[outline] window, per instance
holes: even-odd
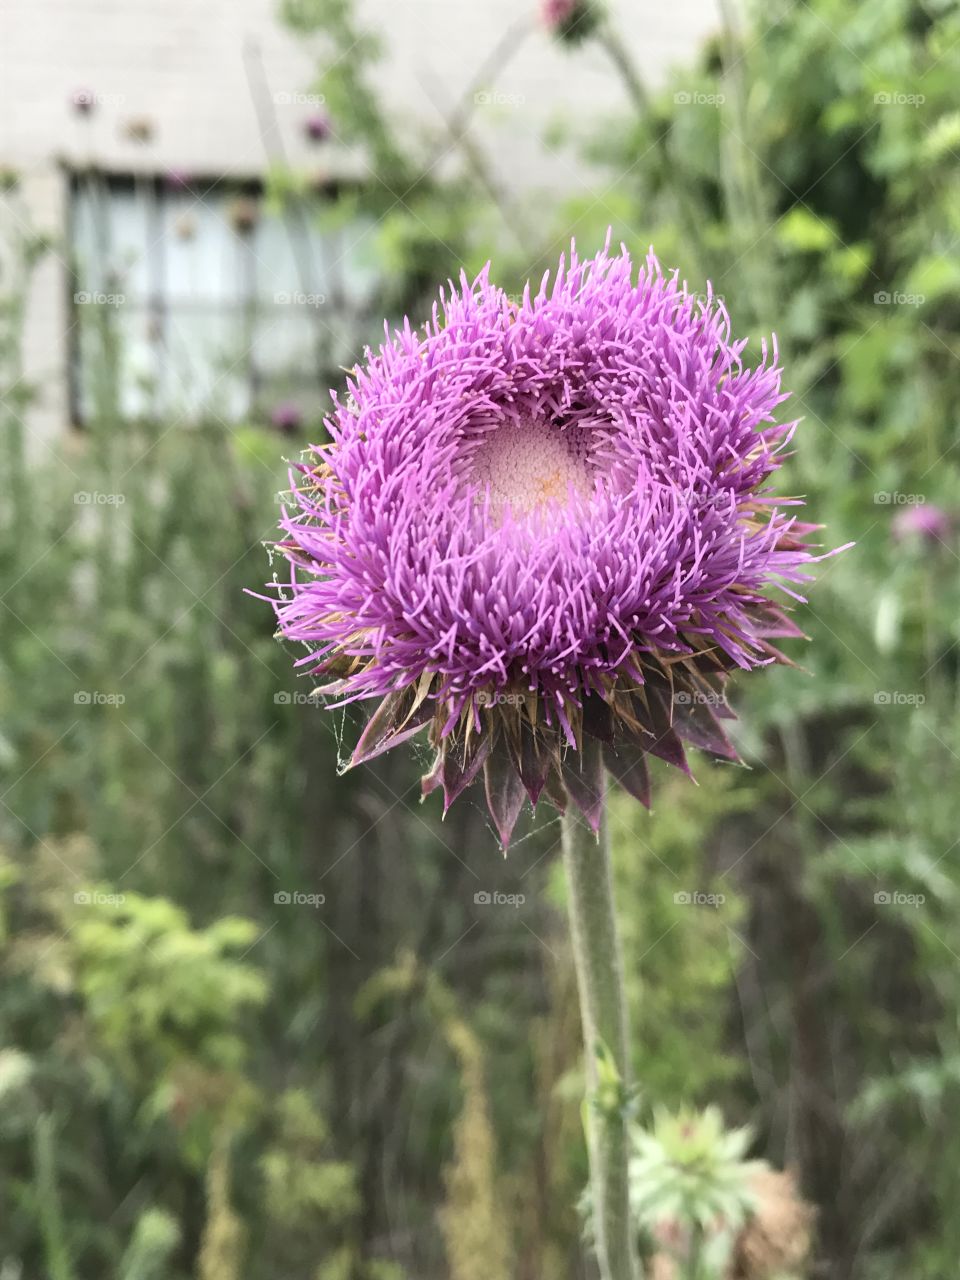
[[[334,191],[303,200],[289,214],[276,213],[258,185],[83,173],[72,177],[70,228],[74,263],[71,398],[74,419],[82,423],[109,396],[115,396],[115,408],[125,419],[190,420],[213,414],[227,421],[268,415],[278,403],[300,404],[316,413],[319,392],[338,381],[373,333],[372,303],[377,283],[370,222],[345,215],[346,202]]]

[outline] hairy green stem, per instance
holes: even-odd
[[[562,851],[568,887],[569,910],[586,1054],[587,1100],[587,1126],[596,1245],[603,1280],[634,1280],[639,1274],[634,1237],[629,1218],[625,1105],[629,1084],[627,1021],[619,940],[616,924],[607,820],[604,811],[598,839],[572,807],[562,820]]]

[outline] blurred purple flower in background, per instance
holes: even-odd
[[[951,536],[953,524],[951,516],[941,508],[933,504],[920,503],[905,508],[898,512],[892,522],[891,530],[893,538],[897,541],[903,541],[915,537],[930,543],[943,543]]]
[[[282,402],[273,408],[270,415],[270,420],[273,427],[285,434],[294,434],[302,427],[303,416],[299,407],[294,402]]]
[[[599,16],[593,0],[541,0],[540,12],[542,20],[547,29],[563,40],[575,43],[583,39],[593,31],[597,24]]]
[[[331,136],[332,128],[329,116],[325,111],[318,110],[311,113],[304,122],[304,129],[310,140],[317,142],[325,141]]]
[[[490,811],[506,847],[526,794],[534,805],[543,794],[561,812],[571,801],[597,826],[604,764],[640,800],[649,802],[648,756],[687,770],[683,741],[730,759],[737,755],[717,721],[731,717],[723,692],[727,673],[784,659],[770,640],[801,634],[765,592],[809,577],[808,526],[790,511],[800,500],[774,497],[766,486],[796,425],[774,420],[782,395],[775,343],[753,369],[743,363],[745,340],[732,340],[723,303],[692,295],[650,255],[635,284],[627,250],[582,263],[576,256],[515,303],[483,273],[442,295],[422,332],[405,323],[353,375],[326,424],[332,443],[315,447],[292,471],[294,505],[281,522],[291,576],[275,604],[282,634],[309,646],[299,665],[334,678],[323,692],[347,700],[382,699],[352,756],[357,765],[427,729],[437,755],[423,792],[442,787],[447,807],[483,770]]]
[[[568,21],[580,5],[581,0],[543,0],[541,7],[542,16],[545,23],[552,28]]]

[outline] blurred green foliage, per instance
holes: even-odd
[[[242,594],[265,579],[287,444],[258,424],[122,422],[109,315],[89,309],[101,375],[90,425],[28,461],[31,390],[18,363],[27,279],[47,246],[16,234],[0,289],[0,581],[0,959],[0,1260],[12,1276],[138,1280],[390,1280],[471,1273],[565,1280],[581,1266],[575,1203],[586,1171],[579,1117],[579,1030],[549,821],[502,864],[482,814],[466,802],[442,826],[433,806],[416,807],[416,761],[396,760],[338,779],[339,739],[356,725],[307,705],[263,603]],[[940,1280],[956,1271],[959,1077],[957,795],[960,590],[957,577],[960,217],[960,12],[939,0],[773,2],[713,39],[696,64],[650,95],[605,22],[567,58],[609,54],[632,108],[614,121],[579,120],[563,140],[597,176],[596,195],[519,207],[498,188],[469,129],[470,85],[446,139],[410,138],[377,84],[376,51],[347,0],[296,0],[285,16],[334,52],[321,86],[340,127],[363,154],[370,179],[344,198],[337,216],[373,215],[389,314],[421,317],[437,283],[494,255],[508,290],[553,264],[573,233],[586,253],[612,232],[638,256],[653,242],[663,262],[721,294],[738,332],[778,334],[800,429],[783,486],[806,495],[829,548],[853,540],[855,549],[825,562],[799,619],[813,642],[795,655],[811,673],[775,669],[733,690],[748,769],[698,765],[699,786],[660,774],[652,818],[617,796],[612,819],[641,1109],[713,1102],[757,1133],[757,1154],[792,1170],[820,1213],[817,1275],[834,1280]],[[949,538],[895,537],[894,518],[925,498],[956,521]],[[473,895],[493,887],[527,898],[520,910],[477,908]],[[452,141],[465,166],[457,181],[440,180],[430,162]],[[304,200],[300,184],[276,173],[273,200]]]

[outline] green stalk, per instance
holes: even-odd
[[[686,1280],[702,1280],[702,1258],[703,1232],[698,1222],[694,1223],[692,1227],[690,1244],[685,1268]]]
[[[603,1280],[635,1280],[640,1275],[629,1213],[627,1167],[628,1148],[624,1109],[629,1087],[627,1019],[620,948],[615,916],[608,825],[604,809],[598,839],[572,806],[562,821],[562,846],[586,1057],[587,1097],[587,1131],[597,1253]]]
[[[37,1121],[34,1133],[34,1177],[46,1271],[51,1280],[75,1280],[75,1273],[71,1262],[57,1180],[56,1129],[54,1117],[45,1113]]]

